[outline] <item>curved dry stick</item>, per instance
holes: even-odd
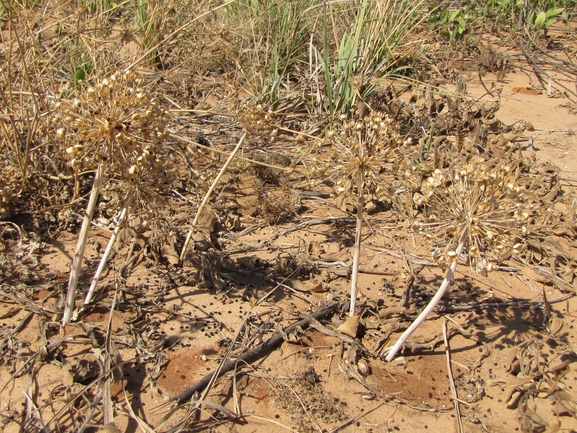
[[[464,433],[463,425],[459,403],[458,394],[455,384],[452,369],[451,353],[449,343],[449,339],[447,329],[447,325],[448,319],[445,318],[443,325],[443,336],[445,347],[447,365],[448,375],[452,396],[454,400],[454,404],[457,420],[457,425],[458,433]]]
[[[206,194],[199,208],[193,221],[192,226],[189,231],[185,241],[179,259],[179,264],[182,264],[187,249],[195,229],[200,216],[211,196],[218,183],[237,153],[240,148],[246,137],[247,133],[245,132],[240,139],[238,143],[217,176],[214,180],[210,188]]]
[[[83,221],[76,248],[70,275],[63,316],[61,324],[65,325],[70,321],[75,304],[74,303],[78,281],[82,265],[87,238],[99,194],[99,190],[104,180],[104,167],[100,163],[96,171],[92,190],[90,194],[89,201]]]
[[[455,259],[452,263],[441,285],[436,293],[427,306],[409,327],[405,331],[390,350],[386,358],[389,362],[393,359],[409,337],[434,309],[442,298],[451,284],[454,278],[454,274],[458,263],[458,258],[464,246],[466,237],[466,233],[462,237],[456,251]]]

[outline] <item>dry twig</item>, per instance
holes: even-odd
[[[181,254],[179,260],[181,264],[184,259],[184,257],[189,244],[196,229],[196,226],[200,217],[210,198],[221,178],[223,176],[231,162],[234,160],[235,156],[240,149],[242,144],[246,137],[247,133],[245,132],[241,137],[239,141],[227,160],[214,180],[211,186],[207,192],[197,212],[183,246]]]
[[[264,355],[284,341],[283,335],[279,332],[260,345],[246,352],[234,360],[229,361],[220,368],[219,373],[219,377],[229,371],[233,370],[239,361],[250,363]],[[205,388],[213,379],[216,375],[216,372],[212,372],[171,399],[181,404],[191,398],[196,392]],[[317,319],[327,316],[336,310],[339,305],[338,303],[333,303],[321,309],[314,313],[308,318],[303,319],[285,328],[284,333],[289,334],[293,332],[298,328],[305,329],[310,323],[310,317]]]
[[[448,320],[446,318],[443,323],[443,336],[444,340],[447,363],[448,376],[450,384],[450,387],[454,402],[457,420],[458,432],[462,433],[464,432],[462,422],[457,390],[455,386],[452,370],[451,355],[448,336],[447,335],[447,324]]]

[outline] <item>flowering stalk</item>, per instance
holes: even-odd
[[[420,233],[431,239],[439,242],[433,253],[433,260],[443,267],[450,265],[446,276],[434,297],[419,316],[403,334],[388,353],[386,360],[391,361],[408,338],[438,304],[452,282],[458,259],[463,251],[473,272],[485,274],[513,253],[518,253],[522,247],[521,238],[528,232],[527,225],[534,200],[528,190],[520,185],[528,184],[520,176],[515,168],[502,161],[486,161],[475,155],[464,166],[457,166],[445,171],[436,169],[428,179],[422,182],[420,193],[416,193],[413,198],[415,204],[423,208],[423,220],[416,224]]]
[[[84,217],[76,248],[71,271],[62,320],[64,326],[70,321],[74,307],[75,296],[82,264],[84,258],[84,254],[88,233],[93,216],[99,194],[100,188],[103,182],[104,174],[103,165],[99,163],[95,176],[92,189],[87,207],[86,213]]]
[[[128,214],[128,210],[130,205],[130,197],[126,203],[120,214],[117,225],[112,234],[106,249],[103,255],[94,277],[91,285],[84,301],[84,305],[89,304],[92,300],[96,287],[100,279],[102,273],[110,255],[115,242],[119,232],[124,223]]]
[[[357,213],[355,243],[353,258],[351,281],[351,296],[349,316],[354,316],[355,312],[356,300],[358,292],[357,282],[359,270],[360,252],[362,232],[362,224],[364,204],[364,197],[363,193],[364,185],[364,172],[359,170],[358,190]]]
[[[436,293],[427,306],[408,328],[405,331],[390,350],[385,360],[390,362],[395,356],[410,336],[417,328],[428,316],[438,304],[444,295],[454,279],[454,273],[456,269],[458,261],[458,258],[465,244],[466,237],[463,236],[457,248],[456,254],[452,263],[441,285]]]
[[[170,148],[162,144],[168,134],[165,127],[169,115],[162,107],[159,99],[146,90],[143,80],[130,72],[115,74],[98,81],[74,99],[62,99],[55,104],[54,122],[57,127],[55,141],[62,157],[76,173],[96,170],[94,184],[76,248],[64,309],[63,324],[69,323],[74,307],[74,302],[88,231],[99,195],[105,199],[100,204],[100,212],[116,212],[122,205],[125,219],[128,213],[127,202],[131,211],[141,212],[143,227],[149,225],[152,219],[158,216],[158,209],[163,203],[163,193],[167,192],[173,179],[170,162]],[[108,256],[104,257],[85,302],[89,302]],[[112,246],[107,247],[108,255]]]
[[[410,143],[410,138],[403,139],[399,133],[399,125],[390,117],[383,113],[375,111],[363,117],[349,120],[343,115],[340,119],[342,123],[336,125],[335,130],[330,132],[328,136],[333,146],[330,160],[313,168],[321,177],[335,178],[335,189],[339,197],[338,202],[341,209],[346,211],[348,198],[356,198],[356,226],[351,279],[351,298],[349,315],[354,317],[358,287],[358,270],[359,266],[363,216],[365,202],[371,200],[376,201],[388,198],[388,192],[386,175],[389,171],[388,166],[395,158],[394,149]]]

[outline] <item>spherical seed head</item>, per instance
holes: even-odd
[[[395,156],[393,150],[403,143],[403,139],[399,139],[399,127],[397,123],[386,115],[379,112],[373,112],[363,118],[349,119],[342,114],[334,129],[327,134],[327,138],[330,142],[333,150],[331,157],[331,166],[324,172],[336,181],[338,195],[348,195],[355,194],[358,189],[358,181],[362,174],[366,193],[377,200],[387,198],[388,191],[387,166],[393,161]]]
[[[420,194],[416,195],[415,203],[423,209],[423,218],[427,221],[420,226],[420,230],[425,233],[432,239],[442,242],[444,246],[435,250],[436,262],[445,266],[456,258],[452,255],[461,239],[465,241],[465,251],[469,256],[469,261],[474,271],[484,273],[490,270],[504,258],[518,250],[515,246],[526,233],[526,227],[522,222],[520,209],[530,205],[522,194],[518,194],[507,186],[512,181],[510,171],[499,162],[485,161],[480,158],[473,158],[467,165],[442,171],[436,169],[429,178],[423,182]]]
[[[140,88],[136,95],[133,91],[134,81],[134,74],[124,74],[119,76],[115,75],[104,79],[90,87],[71,103],[64,100],[56,104],[57,118],[63,126],[56,131],[57,142],[67,155],[74,157],[78,156],[78,152],[69,153],[69,146],[80,140],[84,146],[80,169],[91,170],[103,160],[109,161],[111,167],[118,167],[119,171],[108,175],[119,175],[132,165],[141,152],[140,148],[153,144],[159,144],[165,137],[164,125],[168,114],[159,107],[157,100],[145,90]]]
[[[104,188],[111,192],[110,197],[118,197],[123,201],[128,197],[133,198],[134,206],[146,208],[159,202],[158,198],[167,188],[172,180],[170,159],[168,147],[161,145],[168,135],[165,126],[168,120],[168,114],[161,106],[160,101],[143,86],[144,82],[131,72],[112,75],[97,82],[73,101],[61,100],[56,105],[56,123],[60,126],[56,131],[56,143],[63,157],[73,169],[78,171],[93,170],[100,164],[104,164],[105,173],[110,180]],[[122,202],[111,203],[111,207],[123,206]]]

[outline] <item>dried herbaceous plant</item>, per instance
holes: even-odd
[[[163,195],[168,190],[172,180],[172,162],[169,156],[169,149],[162,144],[168,136],[165,126],[169,116],[161,106],[158,98],[151,94],[144,86],[143,80],[131,72],[123,72],[101,80],[74,99],[59,101],[56,105],[57,142],[61,154],[76,175],[88,171],[96,171],[92,195],[80,235],[70,279],[64,318],[65,323],[69,320],[73,308],[77,277],[75,273],[80,271],[86,237],[98,195],[102,193],[105,199],[102,209],[112,215],[121,210],[119,221],[107,251],[111,248],[120,227],[131,212],[139,215],[143,227],[149,225],[163,202]],[[89,302],[93,288],[92,286],[85,302]],[[101,264],[102,268],[107,258],[106,252]],[[99,275],[98,270],[93,285],[97,282]]]
[[[335,184],[335,189],[338,195],[338,204],[341,209],[346,209],[347,202],[352,198],[353,204],[356,208],[357,220],[351,282],[351,302],[349,316],[354,316],[357,293],[357,285],[363,213],[364,206],[369,201],[376,201],[388,199],[389,179],[392,172],[386,168],[398,157],[394,150],[411,143],[412,139],[408,137],[404,137],[399,133],[400,127],[394,119],[378,111],[374,111],[360,119],[356,118],[350,119],[343,115],[328,136],[332,145],[330,157],[326,162],[317,161],[312,165],[315,177],[330,178]]]
[[[159,105],[159,100],[143,88],[143,80],[129,72],[108,77],[88,89],[76,99],[57,102],[59,127],[57,134],[67,162],[76,172],[95,170],[99,164],[103,164],[105,175],[111,180],[104,189],[122,193],[123,198],[131,197],[134,201],[133,206],[148,208],[159,203],[163,191],[171,179],[167,148],[162,145],[167,136],[165,126],[168,119],[167,112]],[[114,204],[124,204],[116,202],[118,196],[110,194]]]
[[[530,220],[535,204],[533,194],[522,185],[518,166],[507,162],[484,161],[481,157],[474,156],[469,163],[446,170],[435,170],[429,178],[422,182],[421,191],[414,195],[415,204],[422,207],[422,217],[420,221],[415,222],[415,228],[428,239],[435,243],[433,250],[433,260],[442,267],[446,267],[455,260],[458,245],[462,240],[469,265],[474,272],[485,275],[513,254],[519,253],[523,246],[522,238],[528,234]]]
[[[459,259],[466,259],[474,273],[485,274],[513,255],[520,253],[524,246],[523,238],[529,234],[529,225],[536,206],[535,198],[525,185],[525,175],[520,164],[504,161],[484,160],[479,156],[473,156],[466,164],[454,166],[444,170],[437,169],[422,183],[420,192],[414,194],[414,202],[421,210],[420,220],[415,223],[416,229],[431,241],[434,261],[444,268],[449,268],[443,283],[429,304],[389,351],[387,361],[392,360],[405,341],[436,306],[450,285]]]

